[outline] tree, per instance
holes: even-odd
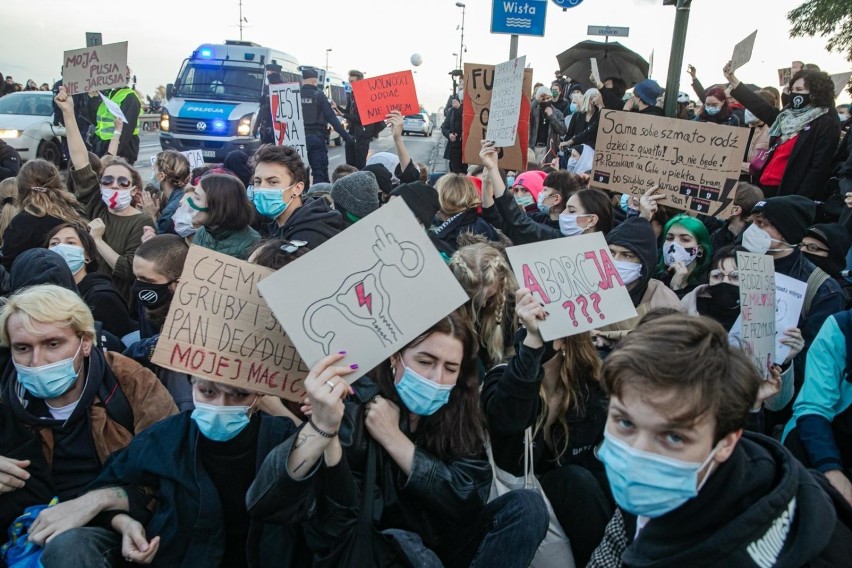
[[[154,98],[161,100],[165,100],[166,98],[166,89],[164,85],[159,85],[155,90]]]
[[[787,14],[787,18],[792,25],[790,32],[791,37],[817,36],[828,37],[826,48],[830,51],[843,53],[849,61],[852,61],[852,0],[809,0]]]

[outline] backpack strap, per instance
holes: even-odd
[[[811,305],[820,287],[831,278],[828,274],[821,269],[817,267],[810,275],[807,281],[807,287],[802,310],[801,316],[803,319],[808,317]]]

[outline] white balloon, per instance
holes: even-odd
[[[422,63],[422,56],[418,53],[416,53],[411,56],[410,61],[413,66],[420,66]]]

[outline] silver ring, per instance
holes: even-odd
[[[330,388],[330,390],[333,390],[335,386],[336,385],[329,380],[325,382]]]

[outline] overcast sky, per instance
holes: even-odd
[[[243,38],[296,55],[301,63],[324,67],[328,47],[330,69],[344,75],[349,68],[362,68],[369,76],[411,68],[409,57],[420,52],[424,61],[415,74],[419,99],[431,111],[443,106],[451,88],[450,72],[459,49],[462,9],[455,6],[455,0],[245,0],[242,13],[248,22]],[[138,77],[138,88],[150,95],[158,85],[172,82],[182,62],[198,45],[239,38],[238,21],[239,8],[236,0],[217,0],[129,3],[104,0],[0,0],[0,71],[22,83],[30,77],[40,84],[58,78],[63,50],[85,47],[85,31],[103,32],[104,44],[129,40],[129,63]],[[723,81],[721,70],[737,42],[759,28],[752,61],[737,72],[743,82],[777,86],[777,67],[788,67],[793,59],[816,63],[832,74],[852,69],[842,56],[825,51],[825,39],[789,39],[785,14],[803,0],[697,0],[691,11],[684,63],[693,63],[705,85]],[[676,9],[656,0],[585,0],[578,6],[564,12],[552,2],[548,5],[545,37],[521,37],[519,55],[526,55],[536,81],[549,82],[557,66],[556,54],[587,38],[586,25],[630,26],[630,37],[618,40],[646,58],[655,51],[654,77],[664,86]],[[495,64],[508,59],[509,36],[490,33],[492,0],[466,0],[464,61]],[[684,65],[680,89],[691,93]]]

